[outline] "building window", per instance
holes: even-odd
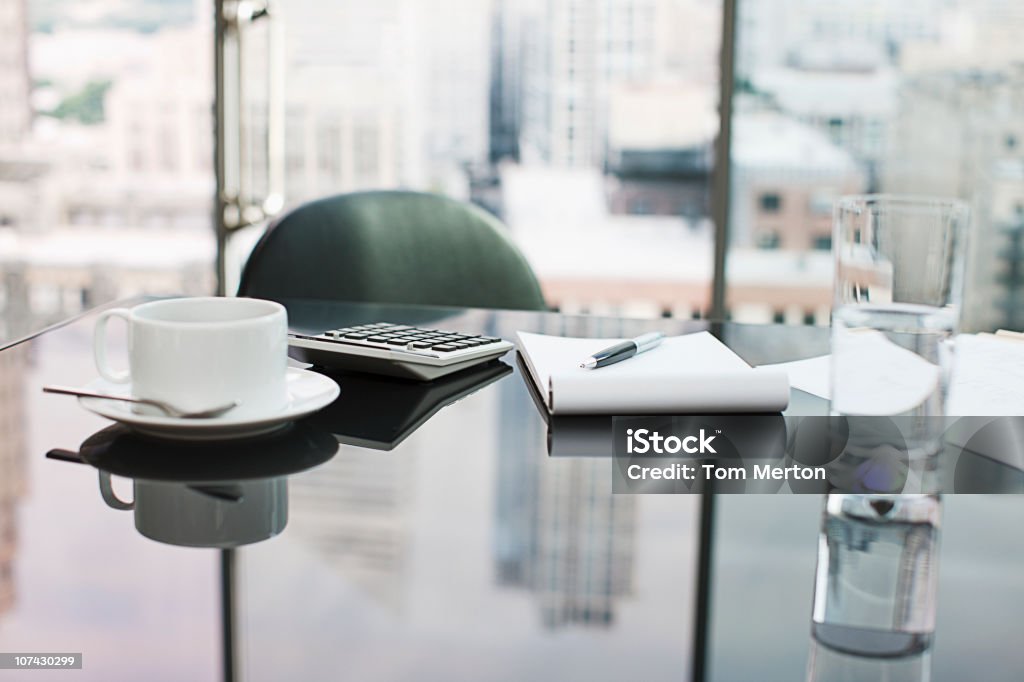
[[[818,215],[832,215],[834,200],[834,194],[831,192],[815,192],[810,198],[808,204],[809,211],[813,214]]]
[[[764,193],[759,197],[759,202],[762,212],[771,213],[777,213],[781,208],[781,198],[779,194],[775,193]]]
[[[353,149],[354,163],[356,174],[361,182],[376,182],[380,167],[379,144],[379,129],[371,123],[358,123],[355,127],[353,138]]]
[[[815,237],[813,249],[821,251],[830,251],[832,246],[832,239],[830,235],[820,235]]]
[[[654,213],[654,208],[648,197],[639,196],[633,198],[629,203],[629,208],[628,213],[632,215],[648,215]]]
[[[774,250],[780,248],[780,238],[777,232],[765,230],[759,233],[756,240],[757,248],[765,250]]]

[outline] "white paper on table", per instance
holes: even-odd
[[[929,362],[920,356],[890,341],[880,332],[867,330],[849,333],[843,341],[843,365],[839,368],[843,389],[840,401],[833,408],[845,414],[858,415],[888,415],[906,412],[921,404],[936,390],[941,375],[939,367]],[[763,366],[786,371],[793,387],[826,399],[831,399],[832,356],[826,355],[808,359]]]
[[[955,416],[1024,416],[1024,341],[1007,334],[964,335],[956,336],[954,371],[952,375],[946,413]],[[764,366],[787,371],[793,387],[830,400],[831,355],[826,355],[808,359]],[[891,388],[883,376],[879,385],[866,393],[866,398],[886,392]]]
[[[794,361],[764,365],[760,367],[781,370],[787,373],[791,387],[825,399],[830,399],[830,371],[831,355],[825,355],[816,357]]]
[[[947,412],[952,415],[965,416],[1024,416],[1024,342],[1011,337],[984,335],[958,335],[955,344],[955,361]]]
[[[872,330],[845,333],[839,340],[840,348],[833,347],[833,362],[836,351],[841,353],[840,364],[832,369],[834,381],[842,383],[842,392],[832,391],[833,410],[843,414],[860,415],[893,415],[910,411],[922,404],[938,390],[941,374],[940,368],[919,355],[888,340],[883,333]]]
[[[783,410],[789,403],[789,384],[785,373],[777,370],[751,367],[712,335],[706,332],[667,338],[656,348],[619,363],[596,370],[579,368],[581,360],[623,339],[561,337],[519,332],[519,346],[525,363],[551,414],[628,414],[690,412],[769,412]]]

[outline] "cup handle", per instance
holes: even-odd
[[[113,489],[110,473],[102,470],[98,471],[100,493],[104,501],[109,507],[119,510],[130,510],[134,509],[135,503],[122,501],[116,494]]]
[[[110,318],[115,316],[124,319],[128,323],[129,345],[131,330],[131,310],[124,308],[115,308],[101,313],[95,324],[93,344],[95,365],[100,375],[110,382],[123,384],[131,381],[129,370],[112,370],[107,363],[106,340],[106,334],[107,324]]]

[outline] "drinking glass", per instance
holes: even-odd
[[[950,199],[885,195],[845,196],[837,202],[834,213],[835,284],[832,317],[832,345],[831,408],[834,415],[882,415],[902,417],[896,421],[904,432],[900,447],[913,457],[935,453],[940,441],[953,360],[952,337],[958,328],[963,291],[968,219],[968,207],[962,202]],[[868,447],[878,450],[878,423],[868,420],[864,423]]]

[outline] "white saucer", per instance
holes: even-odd
[[[141,433],[167,439],[198,441],[223,440],[250,437],[274,431],[290,422],[312,413],[328,405],[336,399],[340,391],[336,382],[327,376],[307,370],[288,367],[286,379],[288,399],[285,407],[267,414],[233,418],[230,411],[220,417],[197,419],[187,419],[134,413],[130,403],[93,398],[79,398],[80,404],[92,412],[124,424]],[[99,378],[85,386],[85,390],[123,396],[131,396],[131,384],[115,384]]]

